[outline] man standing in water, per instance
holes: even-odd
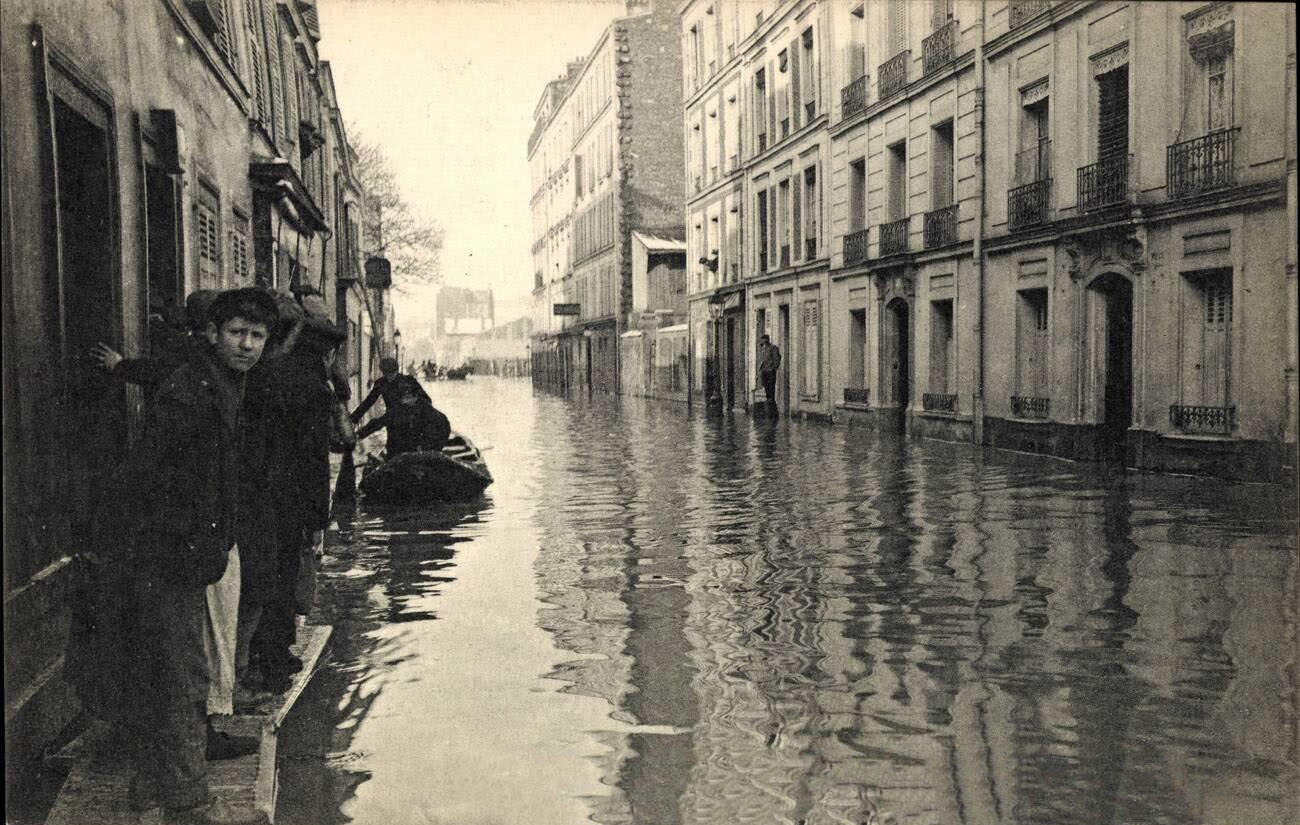
[[[262,290],[248,288],[223,292],[210,306],[204,344],[161,384],[149,409],[144,440],[130,460],[123,478],[122,507],[128,511],[126,528],[131,539],[135,614],[129,637],[127,731],[137,774],[131,785],[131,804],[140,810],[161,803],[168,822],[187,824],[255,822],[241,818],[209,793],[205,760],[209,687],[216,675],[205,651],[216,637],[233,636],[233,626],[222,628],[208,607],[207,586],[233,578],[234,598],[238,598],[238,549],[235,545],[240,475],[239,420],[245,374],[258,362],[277,313],[272,299]]]
[[[767,401],[770,417],[778,418],[776,390],[776,376],[781,364],[781,353],[778,347],[772,344],[769,335],[763,334],[760,340],[758,370]]]

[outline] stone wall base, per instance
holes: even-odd
[[[967,416],[940,414],[920,412],[909,412],[907,416],[907,432],[910,437],[956,442],[972,443],[973,439],[973,419]]]

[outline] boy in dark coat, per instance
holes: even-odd
[[[257,363],[275,317],[275,304],[264,291],[249,288],[222,293],[211,306],[205,347],[172,373],[158,389],[149,408],[144,438],[123,475],[123,506],[128,508],[136,623],[130,630],[128,673],[131,683],[127,733],[138,774],[132,785],[132,804],[142,808],[155,792],[171,823],[233,823],[244,822],[208,793],[205,757],[209,672],[203,644],[209,630],[205,587],[224,576],[236,538],[240,474],[240,405],[245,374]]]

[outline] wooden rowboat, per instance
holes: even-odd
[[[416,504],[443,501],[469,501],[479,496],[493,480],[480,451],[468,438],[453,432],[447,445],[440,451],[426,450],[403,453],[380,461],[372,457],[364,469],[359,488],[368,500],[394,504]]]

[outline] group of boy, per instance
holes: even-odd
[[[166,823],[235,823],[252,821],[209,794],[206,761],[249,754],[259,743],[217,733],[210,717],[234,712],[235,703],[265,701],[286,690],[303,663],[292,654],[298,614],[308,611],[297,595],[300,558],[322,542],[330,511],[329,444],[332,412],[346,391],[346,382],[331,382],[331,368],[343,333],[325,316],[323,303],[297,300],[256,287],[190,295],[185,312],[189,330],[151,329],[152,357],[127,360],[103,344],[93,354],[107,370],[144,388],[147,401],[144,436],[117,473],[101,508],[101,538],[102,585],[116,587],[115,622],[89,620],[79,659],[70,649],[70,666],[88,707],[116,723],[137,769],[128,793],[133,808],[143,811],[160,805]],[[115,661],[83,652],[112,626]]]

